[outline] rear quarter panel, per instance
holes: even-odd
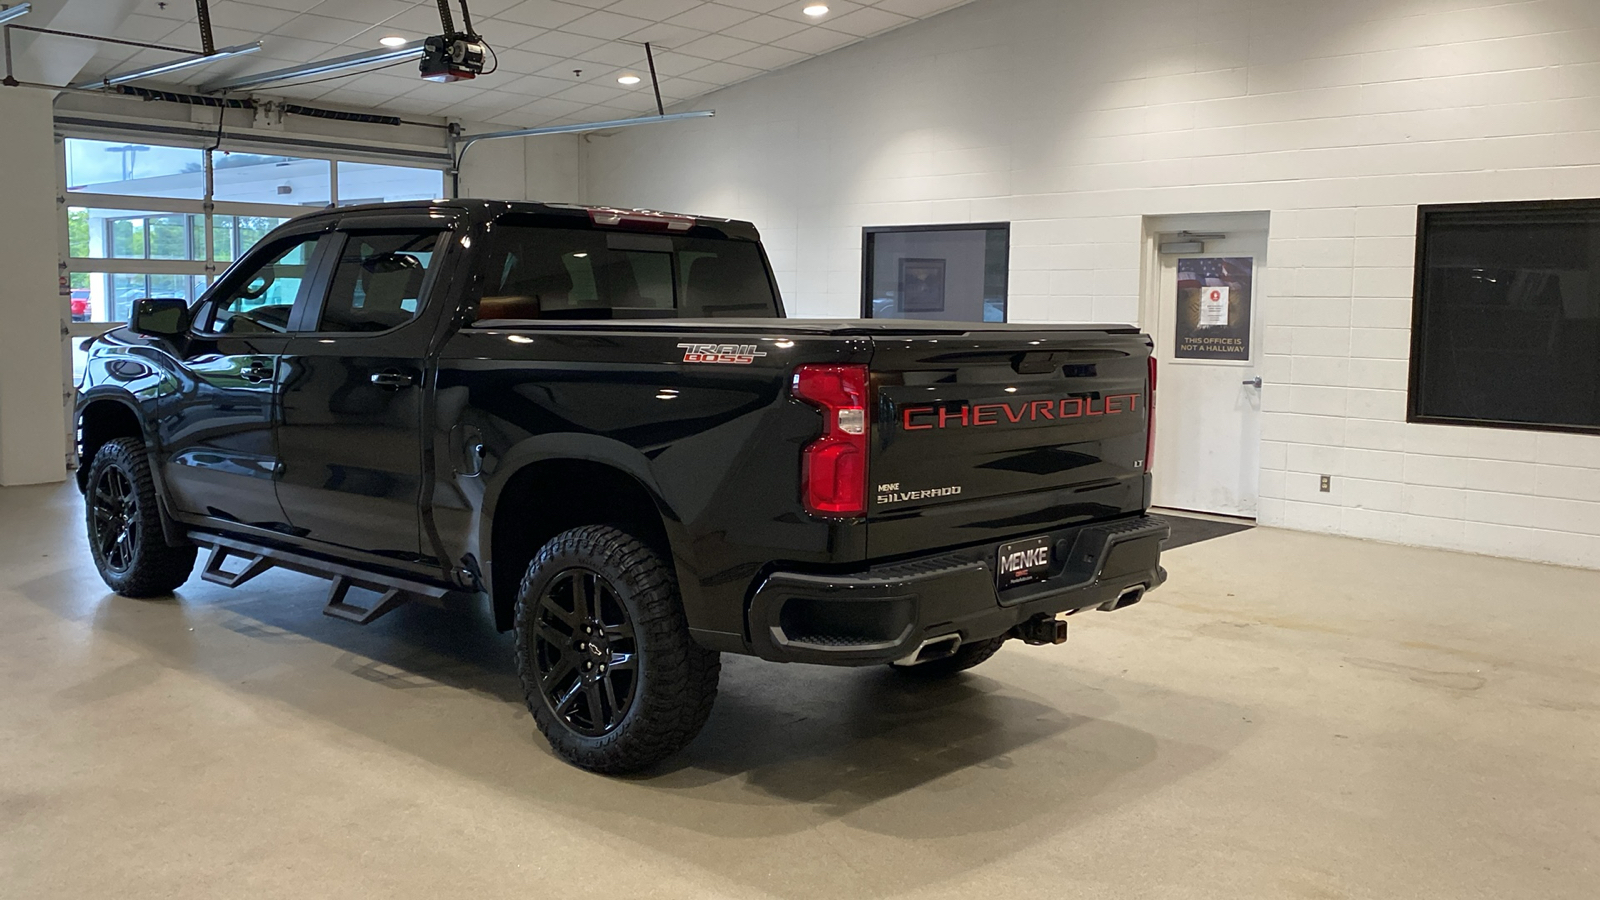
[[[581,459],[608,464],[635,477],[654,497],[666,524],[691,625],[706,630],[742,634],[745,591],[763,567],[776,561],[817,565],[865,559],[865,530],[861,523],[830,523],[806,516],[799,499],[800,454],[820,431],[819,413],[789,396],[789,373],[802,362],[866,362],[871,342],[862,339],[782,334],[739,336],[645,327],[634,330],[576,329],[464,329],[451,337],[439,356],[436,377],[436,446],[447,447],[466,433],[482,438],[482,473],[474,476],[457,471],[452,452],[437,452],[434,519],[450,553],[489,558],[499,494],[520,468],[547,459]],[[688,343],[755,343],[764,355],[746,363],[685,362]],[[493,572],[496,580],[522,574]]]

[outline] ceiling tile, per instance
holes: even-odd
[[[774,46],[762,46],[729,58],[728,62],[743,66],[770,71],[787,66],[811,57],[807,54]]]
[[[908,23],[912,20],[907,17],[874,8],[863,8],[831,19],[826,26],[830,29],[861,37],[871,36]]]
[[[972,0],[877,0],[876,8],[916,18],[927,18],[952,8],[966,4]]]
[[[820,17],[806,16],[803,11],[808,4],[804,2],[785,3],[771,13],[777,17],[812,25],[826,25],[833,20],[862,8],[863,4],[846,0],[825,0],[830,12]]]
[[[524,75],[498,86],[500,91],[516,94],[520,97],[532,96],[537,97],[552,96],[572,86],[572,82],[546,76],[534,75]]]
[[[591,10],[583,6],[552,0],[524,0],[524,2],[500,12],[497,17],[518,23],[551,28],[560,26],[589,14]]]
[[[625,36],[628,41],[640,43],[650,42],[658,54],[664,49],[672,49],[704,36],[706,32],[666,23],[656,23]]]
[[[546,119],[578,112],[586,108],[586,104],[579,102],[546,97],[520,107],[516,110],[517,114],[533,119]]]
[[[618,0],[605,8],[609,12],[655,21],[664,20],[699,6],[705,5],[704,0]]]
[[[643,46],[627,42],[613,42],[602,44],[583,53],[579,61],[590,65],[585,67],[609,66],[641,66],[645,64],[646,54]],[[661,51],[657,50],[655,54],[660,55]]]
[[[134,14],[127,17],[119,28],[117,36],[122,39],[155,43],[161,43],[166,38],[179,30],[179,23],[167,18]],[[20,24],[28,24],[25,20]]]
[[[439,34],[441,25],[436,6],[427,5],[417,6],[396,16],[390,17],[382,23],[383,29],[387,32],[425,36]]]
[[[678,76],[685,75],[710,63],[710,60],[675,52],[658,53],[655,60],[658,73],[661,77]]]
[[[559,99],[564,99],[589,104],[602,104],[610,100],[623,96],[626,92],[614,85],[610,87],[591,82],[575,85],[553,96]]]
[[[370,29],[372,25],[308,14],[304,14],[295,18],[272,32],[274,37],[283,37],[331,43],[342,43]]]
[[[637,31],[653,23],[649,21],[630,16],[617,15],[608,11],[596,11],[563,26],[562,30],[573,33],[610,40],[614,40]]]
[[[499,60],[500,72],[516,74],[532,74],[562,61],[560,57],[517,49],[501,50],[497,48],[496,52]]]
[[[758,45],[748,41],[717,34],[694,41],[679,48],[682,53],[715,61],[725,60],[734,55],[755,49]]]
[[[703,80],[724,86],[733,84],[761,74],[760,70],[724,62],[716,62],[692,72],[697,80]]]
[[[336,51],[336,44],[285,37],[274,34],[263,38],[264,51],[276,57],[292,60],[296,62],[308,62],[332,51]]]
[[[250,0],[255,4],[298,13],[307,11],[319,4],[323,0]],[[174,0],[163,4],[170,9],[181,9],[187,6],[186,15],[182,17],[192,20],[195,18],[195,11],[192,4],[185,4]],[[147,5],[156,6],[155,2]]]
[[[496,51],[507,48],[516,48],[528,41],[545,33],[549,29],[492,18],[483,20],[475,20],[475,27],[484,40]]]
[[[780,8],[796,5],[804,5],[798,0],[717,0],[723,4],[758,13],[768,13]]]
[[[417,3],[404,0],[324,0],[308,11],[317,15],[343,19],[375,25],[415,8]],[[213,5],[213,21],[219,21],[221,4]],[[474,3],[474,11],[482,15],[492,14],[487,10],[480,11],[475,8],[480,4]],[[247,2],[234,5],[251,5],[257,0]],[[434,7],[436,23],[437,19],[436,7]]]
[[[706,3],[687,12],[666,19],[668,23],[711,33],[715,33],[752,18],[754,14],[750,11],[715,3]]]
[[[586,51],[599,46],[606,42],[601,39],[577,35],[560,31],[551,31],[523,44],[520,49],[543,53],[564,58],[575,58]]]
[[[799,23],[786,20],[768,15],[761,15],[725,29],[721,33],[734,37],[760,43],[769,43],[797,32],[809,26]]]
[[[663,96],[678,99],[686,99],[692,97],[696,97],[715,89],[717,85],[687,77],[679,77],[662,78],[661,85]]]
[[[859,38],[822,28],[811,28],[773,42],[774,45],[812,55],[819,55],[854,42]]]

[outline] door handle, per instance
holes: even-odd
[[[1254,378],[1249,380],[1245,380],[1241,383],[1248,386],[1253,386],[1258,389],[1262,388],[1263,384],[1263,379],[1259,375]]]
[[[397,390],[411,386],[414,382],[413,376],[394,370],[386,370],[381,372],[375,372],[370,377],[371,383],[380,387],[391,390]]]
[[[271,379],[273,374],[272,367],[260,361],[253,361],[239,373],[243,380],[253,383],[260,383]]]

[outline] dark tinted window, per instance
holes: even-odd
[[[1576,204],[1496,204],[1473,208],[1423,209],[1419,234],[1421,275],[1416,306],[1411,410],[1413,419],[1524,425],[1577,429],[1600,429],[1600,202]]]
[[[332,280],[318,330],[322,332],[381,332],[400,326],[414,318],[420,309],[426,276],[432,264],[440,232],[356,233],[348,236]]]
[[[476,320],[776,317],[777,303],[758,244],[751,242],[710,238],[512,225],[500,225],[491,235],[487,273]]]

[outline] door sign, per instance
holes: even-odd
[[[1253,258],[1249,257],[1180,258],[1177,263],[1176,330],[1174,357],[1180,359],[1228,360],[1247,362],[1251,356],[1250,342],[1252,305]]]

